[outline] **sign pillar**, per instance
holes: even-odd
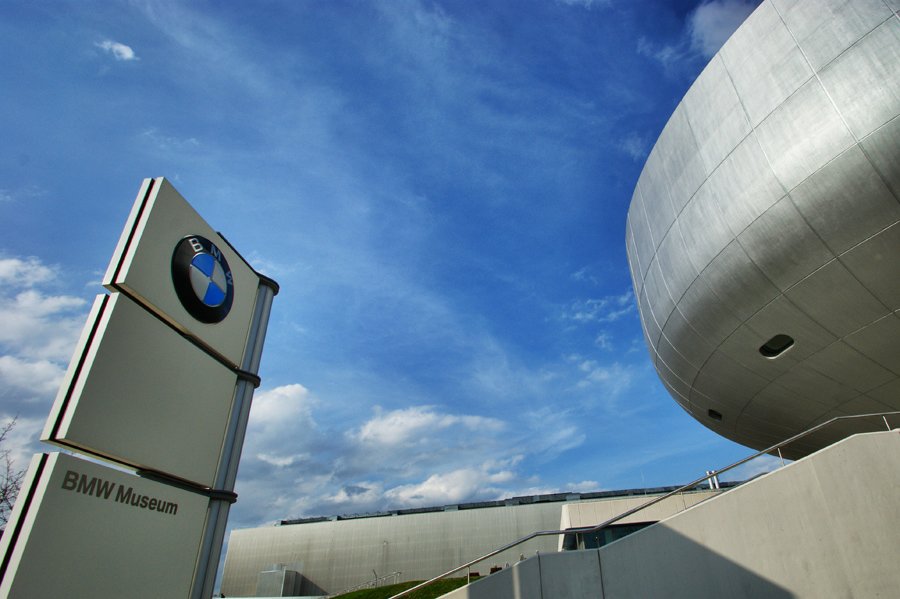
[[[192,599],[206,598],[212,595],[230,507],[234,499],[211,497],[209,515],[199,560],[197,582],[191,595]],[[238,381],[232,417],[223,450],[223,462],[216,480],[217,488],[233,493],[251,406],[254,387],[246,378]],[[273,281],[261,276],[257,294],[256,305],[242,365],[242,371],[256,374],[259,368],[271,305],[279,286]]]
[[[230,505],[237,499],[233,491],[254,389],[259,385],[258,371],[272,302],[279,289],[276,282],[256,272],[223,236],[214,231],[164,178],[144,180],[103,281],[110,294],[97,297],[48,419],[41,439],[73,452],[116,465],[116,469],[61,453],[36,455],[0,543],[0,597],[50,596],[211,597]]]

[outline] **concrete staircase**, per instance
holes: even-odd
[[[900,597],[900,429],[887,432],[858,434],[598,550],[561,552],[537,555],[448,594],[443,599],[560,599],[589,597],[607,599],[635,598],[804,597]]]

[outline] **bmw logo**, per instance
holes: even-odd
[[[176,292],[184,308],[196,319],[205,323],[218,323],[226,318],[232,306],[234,291],[232,274],[224,255],[212,242],[202,236],[193,235],[183,238],[176,246],[172,257],[171,272]]]

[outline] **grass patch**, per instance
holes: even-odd
[[[401,583],[380,587],[359,590],[333,597],[333,599],[388,599],[392,596],[404,590],[414,587],[423,581],[410,581]],[[449,578],[440,580],[408,596],[411,599],[434,599],[468,584],[466,578]],[[473,582],[477,577],[472,577]]]

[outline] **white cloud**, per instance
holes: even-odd
[[[504,424],[497,419],[466,415],[460,416],[436,412],[432,406],[415,406],[408,408],[394,411],[384,414],[380,414],[362,425],[354,436],[363,444],[390,445],[428,443],[434,436],[451,427],[461,427],[470,431],[495,432],[502,430]]]
[[[4,387],[0,392],[0,398],[11,392],[23,392],[45,398],[53,396],[57,390],[65,371],[60,364],[45,360],[29,361],[9,355],[2,355],[0,359],[0,379]]]
[[[586,374],[585,382],[590,383],[604,383],[612,386],[620,392],[629,386],[633,376],[630,370],[617,363],[608,366],[599,364],[595,361],[591,360],[585,360],[579,364],[579,369]]]
[[[580,375],[575,387],[589,392],[594,399],[587,403],[603,405],[606,410],[620,410],[618,399],[631,388],[637,377],[638,367],[617,362],[609,363],[603,363],[576,354],[566,357]]]
[[[691,48],[706,58],[712,57],[732,34],[756,8],[758,2],[747,0],[710,0],[697,7],[690,15],[688,25]]]
[[[445,473],[432,475],[420,483],[401,485],[387,490],[384,495],[392,502],[399,506],[426,506],[459,503],[477,497],[493,497],[504,494],[502,490],[494,485],[512,480],[515,476],[509,471],[493,472],[486,468],[462,468]]]
[[[23,357],[60,361],[68,361],[83,324],[85,300],[73,296],[61,295],[46,295],[34,289],[27,289],[14,295],[9,295],[10,287],[5,287],[0,293],[0,344]]]
[[[28,410],[20,403],[38,400],[52,400],[83,325],[86,301],[75,296],[46,294],[43,289],[56,283],[57,269],[44,264],[37,258],[0,257],[0,352],[0,395],[11,408]]]
[[[83,326],[87,302],[79,297],[54,294],[48,291],[57,285],[58,269],[34,257],[0,257],[0,401],[3,407],[3,420],[18,416],[17,425],[7,441],[16,458],[16,468],[25,467],[31,454],[39,449],[37,445],[38,434],[63,376],[79,334]]]
[[[0,203],[20,202],[21,203],[46,195],[46,190],[36,185],[25,185],[14,190],[6,188],[0,189]]]
[[[601,349],[609,351],[608,350],[613,350],[612,337],[609,333],[605,332],[601,332],[595,337],[594,344]]]
[[[629,290],[622,294],[607,296],[597,299],[577,300],[563,313],[565,319],[583,323],[593,322],[600,323],[611,323],[635,311],[635,305],[632,292]]]
[[[632,132],[627,135],[619,144],[619,148],[634,160],[637,161],[641,160],[647,156],[648,152],[648,143],[647,139]]]
[[[316,424],[312,417],[312,400],[308,390],[300,384],[290,384],[255,393],[251,410],[244,452],[267,464],[281,468],[297,465],[309,460],[310,456],[306,442],[310,440],[310,433],[316,430]],[[296,431],[304,431],[299,436]]]
[[[110,40],[103,40],[105,41],[95,43],[95,46],[109,53],[118,61],[128,61],[139,60],[132,48],[124,44]]]
[[[558,3],[570,6],[580,6],[590,10],[595,7],[607,7],[611,5],[611,0],[556,0]]]
[[[592,492],[601,490],[600,484],[594,480],[584,480],[579,482],[569,482],[564,485],[564,490],[572,492]]]
[[[180,138],[163,134],[156,129],[151,127],[141,132],[140,137],[154,146],[158,149],[166,152],[191,150],[200,146],[200,142],[195,137]]]
[[[644,37],[639,38],[637,44],[637,53],[657,60],[669,74],[676,72],[684,62],[699,58],[708,59],[712,57],[758,5],[760,0],[707,0],[695,8],[688,16],[680,36],[674,42],[657,44]]]
[[[55,275],[55,270],[44,265],[36,257],[29,257],[24,259],[18,258],[0,258],[0,283],[21,288],[26,287],[31,287],[37,284],[51,280]]]
[[[282,467],[287,467],[310,459],[310,455],[307,453],[288,455],[282,455],[262,453],[259,453],[255,456],[260,460],[273,466]]]
[[[689,56],[686,42],[683,40],[673,44],[657,44],[644,37],[639,37],[637,43],[637,50],[638,54],[651,58],[660,63],[667,72],[671,71],[674,67]]]
[[[510,422],[474,415],[449,413],[434,406],[423,405],[387,411],[376,408],[375,414],[361,424],[347,423],[343,430],[322,428],[314,416],[324,403],[298,383],[261,391],[255,397],[245,444],[238,491],[242,498],[238,519],[254,524],[290,517],[369,512],[413,506],[435,505],[509,497],[526,486],[520,471],[524,458],[546,460],[584,442],[585,436],[575,420],[565,411],[550,409],[516,415]]]
[[[298,419],[304,421],[310,419],[310,398],[309,391],[302,385],[294,383],[262,391],[255,394],[251,411],[251,421],[255,427],[269,429],[261,432],[274,432],[270,429],[282,427],[288,422],[296,423]]]
[[[557,407],[543,407],[536,410],[529,411],[522,415],[523,424],[528,433],[523,442],[527,442],[529,453],[536,459],[540,461],[548,461],[565,452],[580,446],[585,442],[586,436],[578,415],[574,415],[568,411]]]
[[[364,512],[373,510],[371,506],[378,505],[382,502],[384,495],[382,486],[380,483],[369,481],[364,481],[349,485],[344,486],[335,493],[331,495],[327,495],[323,498],[325,502],[336,508],[344,510],[355,510]]]
[[[571,275],[571,279],[581,282],[590,283],[594,285],[600,284],[602,280],[594,271],[590,266],[585,266]]]

